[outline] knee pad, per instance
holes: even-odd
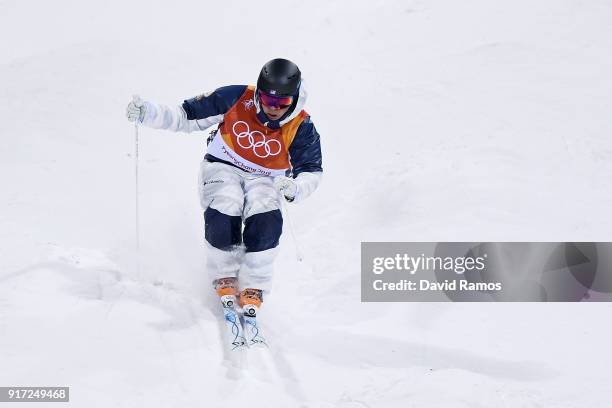
[[[205,239],[214,247],[223,250],[229,250],[233,247],[242,243],[242,216],[233,216],[227,215],[213,208],[209,207],[204,211],[205,225]]]
[[[267,250],[278,246],[282,230],[283,220],[281,211],[277,209],[272,211],[256,214],[246,218],[244,232],[243,236],[246,252],[258,252]]]

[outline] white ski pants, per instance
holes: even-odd
[[[224,163],[204,161],[201,163],[199,184],[201,204],[204,211],[206,244],[207,250],[206,265],[210,280],[225,277],[238,277],[240,289],[253,288],[269,291],[273,272],[273,263],[278,251],[278,245],[282,230],[281,197],[274,187],[273,178],[265,176],[256,176]]]

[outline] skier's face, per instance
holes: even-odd
[[[268,94],[258,89],[259,102],[260,101],[262,108],[269,119],[273,120],[277,120],[281,118],[288,110],[291,106],[294,100],[294,96],[280,96],[276,95]]]
[[[282,108],[278,107],[269,106],[262,104],[262,108],[267,117],[272,120],[277,120],[279,119],[288,111],[289,107]]]

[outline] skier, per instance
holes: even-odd
[[[307,95],[299,68],[291,61],[284,59],[273,59],[262,67],[256,86],[237,85],[225,86],[185,101],[181,105],[173,108],[135,97],[127,107],[127,119],[152,128],[186,132],[201,131],[218,124],[208,139],[207,151],[201,164],[199,184],[201,203],[204,213],[207,259],[206,266],[215,290],[222,300],[224,307],[231,306],[237,297],[246,315],[254,316],[263,301],[263,296],[269,289],[283,223],[280,201],[298,202],[309,196],[320,183],[322,172],[322,159],[319,135],[309,116],[303,109]]]

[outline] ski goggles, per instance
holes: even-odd
[[[268,107],[273,107],[278,109],[282,109],[290,107],[292,105],[294,97],[292,96],[284,97],[271,95],[266,93],[262,91],[258,91],[259,101],[264,105]]]

